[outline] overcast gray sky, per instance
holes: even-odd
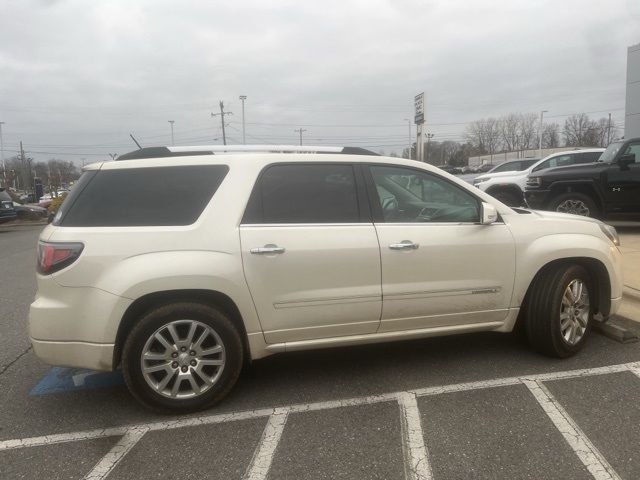
[[[170,120],[175,120],[176,145],[222,143],[219,118],[210,118],[222,99],[230,112],[227,143],[241,142],[241,109],[238,95],[246,94],[247,143],[298,143],[295,128],[304,127],[304,143],[354,145],[398,153],[408,142],[407,118],[413,115],[413,95],[426,91],[427,130],[435,134],[434,140],[459,139],[467,121],[509,113],[548,110],[546,117],[561,124],[567,114],[585,112],[596,118],[611,112],[618,126],[623,124],[627,46],[640,42],[640,0],[589,1],[585,0],[516,1],[320,0],[187,1],[141,0],[97,1],[75,0],[0,0],[0,121],[4,121],[5,158],[15,154],[19,140],[38,161],[53,158],[93,161],[104,159],[107,153],[124,153],[136,148],[127,136],[132,132],[144,146],[170,144]]]

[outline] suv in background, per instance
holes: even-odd
[[[234,386],[244,363],[276,353],[484,331],[511,332],[518,322],[534,349],[551,356],[568,357],[583,347],[594,321],[604,321],[617,310],[622,298],[621,257],[616,229],[597,221],[571,215],[512,209],[460,179],[424,163],[326,147],[278,147],[278,153],[260,153],[256,147],[221,147],[203,147],[168,147],[160,159],[142,149],[125,160],[89,165],[51,223],[39,235],[37,271],[38,293],[30,308],[29,333],[35,354],[47,363],[105,370],[121,367],[129,390],[143,405],[156,410],[192,411],[218,403]]]
[[[495,197],[504,203],[513,207],[525,204],[524,194],[527,178],[531,173],[554,167],[561,166],[596,162],[604,150],[603,148],[575,150],[554,153],[541,160],[536,159],[529,165],[524,167],[521,171],[501,172],[495,170],[475,178],[473,184],[477,187]],[[527,162],[526,158],[522,163]]]
[[[8,193],[5,188],[0,188],[0,223],[5,223],[16,219],[17,215],[14,208],[13,201],[11,197]]]
[[[640,138],[627,139],[610,144],[597,163],[568,167],[560,167],[531,174],[527,180],[525,195],[527,204],[533,209],[549,210],[611,220],[640,220]]]

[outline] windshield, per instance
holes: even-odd
[[[615,143],[611,143],[602,154],[598,160],[598,162],[611,163],[616,156],[623,144],[623,142],[617,142]]]

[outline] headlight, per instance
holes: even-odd
[[[528,187],[539,188],[542,184],[542,178],[540,177],[528,177],[526,181],[526,186]]]
[[[599,223],[599,226],[601,230],[611,241],[615,246],[620,246],[620,242],[618,234],[615,228],[609,225],[603,223]]]

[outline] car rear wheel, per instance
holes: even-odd
[[[563,358],[573,355],[582,348],[591,329],[593,321],[592,284],[589,274],[582,266],[562,264],[549,267],[539,274],[531,287],[530,296],[527,301],[527,308],[526,331],[529,342],[535,349],[546,355]]]
[[[571,192],[559,196],[551,201],[551,210],[554,210],[558,212],[591,217],[597,218],[599,214],[596,203],[588,196],[584,194],[576,192]]]
[[[188,412],[210,407],[226,396],[235,384],[242,368],[243,354],[242,342],[239,333],[229,318],[222,312],[210,306],[196,303],[175,303],[158,308],[146,314],[132,330],[124,345],[122,363],[125,381],[132,395],[145,406],[156,411],[169,412]]]

